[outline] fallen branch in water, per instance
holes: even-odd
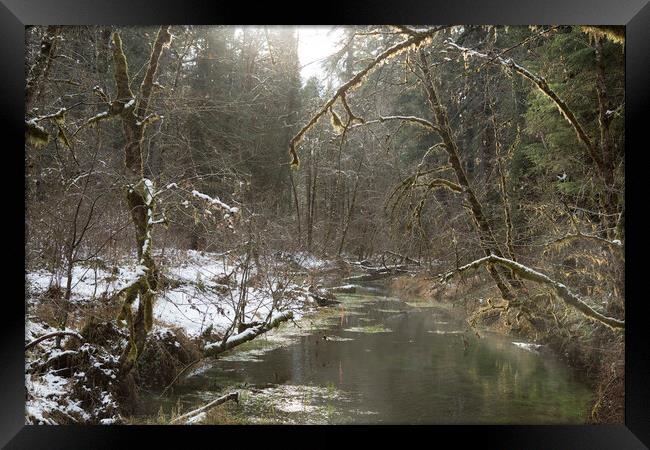
[[[32,341],[25,346],[25,351],[29,350],[29,349],[43,341],[51,338],[61,336],[65,336],[65,335],[74,337],[80,340],[83,340],[83,337],[79,333],[72,331],[56,331],[58,332],[53,332],[42,336]]]
[[[204,348],[204,356],[215,356],[238,345],[251,340],[260,335],[280,325],[281,323],[293,318],[293,313],[290,311],[286,311],[273,316],[269,322],[248,328],[242,332],[230,337],[224,341],[217,343],[213,343],[207,344]]]
[[[456,271],[441,275],[441,281],[446,282],[455,275],[471,269],[475,269],[483,265],[498,264],[511,270],[522,278],[525,279],[550,286],[554,289],[558,297],[566,303],[578,310],[587,317],[608,326],[613,329],[625,329],[625,322],[622,320],[606,316],[593,309],[572,292],[563,284],[551,279],[547,276],[517,262],[504,258],[493,255],[490,255],[458,268]]]
[[[367,273],[359,275],[356,275],[344,278],[345,282],[371,281],[401,274],[411,273],[406,265],[392,265],[394,266],[374,267],[370,267],[362,266]]]
[[[191,418],[223,403],[230,400],[239,401],[239,392],[234,392],[221,397],[195,410],[191,411],[176,418],[171,421],[170,424],[174,424],[180,422],[185,422]]]

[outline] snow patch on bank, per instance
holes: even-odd
[[[159,269],[169,282],[157,292],[154,307],[155,324],[153,333],[165,334],[172,328],[180,327],[192,339],[209,332],[221,335],[231,327],[240,299],[246,298],[244,312],[245,322],[264,321],[273,310],[273,317],[284,311],[291,311],[295,319],[299,319],[312,303],[303,286],[287,275],[282,265],[287,261],[266,261],[268,273],[258,274],[255,267],[248,272],[248,281],[258,278],[242,293],[243,275],[236,258],[228,254],[166,249],[153,251]],[[105,406],[99,405],[91,411],[83,409],[75,398],[75,388],[88,374],[78,370],[68,378],[51,371],[32,373],[26,374],[27,401],[26,406],[26,424],[92,423],[107,424],[119,423],[120,418],[97,416],[95,409]],[[94,265],[77,265],[72,270],[71,303],[83,307],[107,301],[118,291],[131,284],[141,275],[141,267],[136,264],[137,257],[133,255],[113,268],[99,260]],[[62,296],[66,285],[65,275],[41,269],[26,273],[27,299],[29,307],[55,296]],[[54,349],[54,338],[40,343],[27,354],[26,368],[44,358],[51,359],[63,356],[60,350]],[[26,318],[25,343],[56,330],[28,314]],[[321,268],[330,263],[305,253],[292,256],[302,267]],[[116,409],[115,401],[108,393],[96,392],[98,403],[109,403]],[[235,332],[231,340],[242,338]],[[94,370],[103,371],[104,367],[93,366]],[[249,328],[243,334],[254,332]],[[115,374],[107,374],[114,380]]]
[[[521,342],[512,342],[512,344],[520,348],[534,353],[538,353],[539,351],[543,346],[543,345],[531,343]]]

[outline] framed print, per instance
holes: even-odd
[[[18,295],[7,294],[3,346],[2,444],[10,448],[118,448],[135,446],[135,438],[182,446],[197,437],[218,443],[225,433],[253,446],[256,435],[265,440],[310,439],[318,432],[446,438],[500,448],[648,448],[648,340],[644,296],[645,116],[647,112],[650,8],[645,1],[493,2],[339,2],[316,5],[317,15],[273,4],[214,5],[203,3],[2,0],[3,119],[8,160],[6,175],[7,223],[25,222],[13,230],[16,252],[6,251],[7,282],[18,286]],[[24,270],[13,260],[24,251]]]

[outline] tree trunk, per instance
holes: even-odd
[[[360,171],[363,159],[363,155],[359,162],[356,173],[357,175],[353,189],[352,199],[351,199],[344,225],[343,227],[341,239],[338,249],[337,256],[341,255],[344,245],[347,233],[351,222],[354,211],[358,189],[360,176]]]
[[[117,91],[117,97],[110,105],[111,114],[120,114],[125,141],[124,152],[124,166],[126,179],[128,183],[126,197],[132,221],[134,225],[140,274],[138,279],[132,284],[118,293],[118,297],[123,297],[123,305],[117,321],[125,321],[129,328],[130,336],[129,342],[120,357],[120,367],[123,374],[128,375],[134,367],[138,357],[143,352],[148,332],[152,328],[153,316],[153,306],[158,276],[157,268],[152,255],[152,227],[154,220],[154,187],[153,182],[144,177],[143,156],[143,140],[145,127],[152,119],[147,114],[155,77],[163,47],[168,44],[171,38],[168,27],[161,27],[158,32],[141,86],[137,101],[131,90],[126,57],[122,48],[121,38],[117,32],[112,35],[113,45],[114,75]],[[132,309],[132,305],[137,297],[138,306],[134,316]]]
[[[602,52],[602,44],[601,40],[597,38],[595,44],[596,66],[596,87],[598,98],[598,122],[600,134],[600,146],[602,157],[604,191],[601,197],[601,207],[604,213],[605,237],[609,239],[621,238],[618,234],[617,224],[619,212],[618,203],[618,194],[615,189],[615,170],[614,165],[615,157],[609,128],[611,123],[610,104],[607,92],[604,63]]]
[[[32,107],[34,102],[40,94],[42,90],[42,83],[47,77],[56,46],[56,42],[60,30],[59,26],[52,25],[47,27],[44,35],[41,41],[39,52],[33,65],[31,66],[27,75],[27,83],[25,93],[25,111],[28,112]]]
[[[433,113],[438,130],[448,156],[449,162],[453,169],[457,180],[463,191],[463,195],[469,204],[470,211],[478,232],[480,245],[486,256],[493,254],[499,256],[503,255],[497,244],[488,221],[483,211],[482,207],[469,183],[460,159],[458,149],[448,122],[446,112],[439,100],[433,82],[424,51],[420,48],[419,52],[425,90]],[[493,267],[489,267],[488,270],[505,300],[512,300],[514,296],[509,286],[504,281],[500,273]],[[519,284],[510,277],[509,284]]]

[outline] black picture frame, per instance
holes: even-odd
[[[647,239],[642,216],[647,194],[644,154],[648,145],[645,131],[650,95],[650,5],[647,0],[494,0],[490,1],[452,0],[429,2],[412,0],[361,2],[330,0],[321,4],[283,6],[276,2],[261,3],[153,0],[0,0],[0,64],[2,72],[0,118],[7,127],[3,135],[4,158],[2,207],[8,228],[0,242],[6,261],[13,272],[5,271],[0,332],[0,377],[0,444],[9,448],[130,448],[143,439],[147,446],[205,445],[196,443],[197,438],[216,445],[225,445],[224,437],[236,432],[241,445],[257,445],[251,439],[259,430],[248,427],[69,426],[24,426],[25,387],[24,378],[24,312],[19,297],[24,293],[24,269],[17,261],[25,245],[17,237],[24,234],[24,226],[19,222],[26,206],[17,186],[24,173],[19,170],[25,156],[17,149],[24,145],[24,26],[31,25],[113,24],[118,25],[190,24],[370,24],[406,23],[411,24],[601,24],[626,26],[626,244],[626,338],[625,425],[561,426],[443,426],[395,427],[258,427],[265,434],[290,433],[279,440],[274,436],[268,436],[282,446],[295,442],[310,446],[317,438],[314,433],[344,431],[349,435],[358,433],[364,438],[419,438],[434,444],[450,439],[456,445],[473,441],[482,448],[557,449],[633,449],[650,447],[650,342],[648,330],[647,299],[643,297],[644,250]],[[340,445],[339,439],[333,439],[329,445]],[[306,7],[317,9],[309,14]]]

